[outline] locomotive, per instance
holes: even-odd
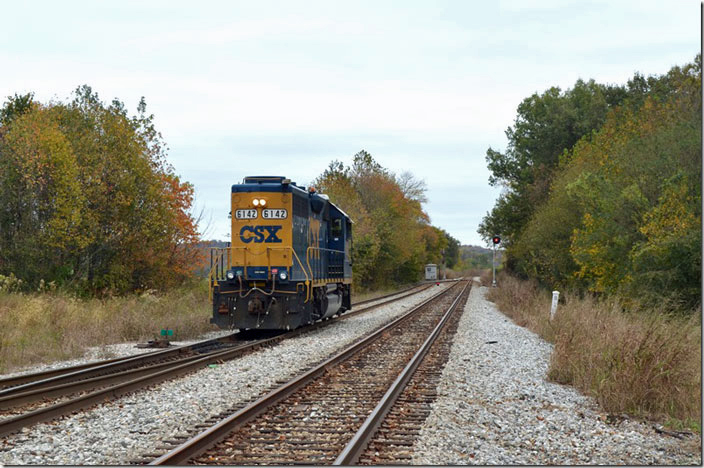
[[[352,265],[351,260],[352,220],[325,195],[318,193],[312,186],[307,190],[284,177],[274,176],[244,178],[243,183],[233,185],[231,192],[231,240],[229,248],[211,250],[211,266],[209,281],[213,312],[211,322],[224,329],[289,330],[339,314],[351,308]]]

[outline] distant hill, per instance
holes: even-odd
[[[478,269],[488,269],[492,268],[493,249],[477,246],[465,245],[461,245],[459,254],[460,258],[461,269],[465,270],[477,268]],[[502,250],[497,249],[496,255],[497,261],[497,266],[500,264],[502,256]]]

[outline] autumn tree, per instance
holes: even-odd
[[[13,272],[31,286],[42,280],[53,281],[78,291],[122,292],[136,289],[169,287],[179,283],[190,273],[189,265],[194,251],[190,247],[197,239],[196,223],[190,213],[193,196],[193,187],[180,179],[166,162],[166,148],[142,99],[135,116],[129,116],[124,104],[117,100],[106,106],[89,86],[81,86],[75,92],[72,102],[42,104],[17,96],[8,100],[1,113],[0,140],[0,273]]]
[[[87,246],[89,239],[84,230],[84,212],[87,206],[87,200],[80,183],[78,161],[70,143],[46,108],[35,103],[32,108],[14,116],[2,129],[0,151],[0,253],[0,266],[5,274],[14,273],[17,277],[30,284],[33,278],[53,280],[63,276],[71,252],[79,251]]]
[[[429,218],[422,208],[422,203],[426,201],[425,192],[425,183],[407,172],[397,176],[378,164],[368,152],[362,150],[353,157],[352,165],[348,167],[336,160],[315,180],[314,185],[353,218],[353,274],[356,287],[363,289],[417,281],[422,273],[424,263],[442,263],[444,253],[454,259],[452,252],[446,252],[449,235],[443,231],[430,225]]]

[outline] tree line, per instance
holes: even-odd
[[[701,54],[692,63],[674,67],[663,75],[645,77],[637,73],[624,85],[606,85],[578,80],[572,88],[562,92],[557,86],[524,99],[519,106],[514,124],[506,130],[508,145],[504,153],[488,148],[486,158],[491,174],[490,183],[505,188],[494,207],[483,219],[479,231],[486,240],[499,233],[506,248],[506,268],[523,277],[537,278],[543,285],[618,296],[634,303],[655,306],[665,300],[678,310],[691,310],[701,305],[701,194],[702,164],[701,143]]]
[[[118,294],[148,289],[166,290],[193,277],[195,269],[205,261],[195,219],[191,212],[194,192],[193,185],[181,180],[166,161],[166,145],[141,99],[135,115],[130,115],[121,100],[103,103],[96,92],[86,85],[76,88],[70,102],[37,102],[31,93],[9,97],[0,110],[0,279],[4,284],[31,290],[50,285],[86,295]],[[355,287],[361,290],[391,286],[420,280],[426,263],[444,264],[451,269],[459,259],[459,242],[442,229],[432,226],[421,204],[426,201],[424,182],[407,173],[396,175],[379,165],[367,151],[360,151],[349,168],[335,160],[315,181],[315,186],[350,215],[354,221],[353,267]]]
[[[428,215],[422,210],[422,203],[426,201],[426,187],[424,181],[417,179],[409,172],[397,175],[377,163],[371,154],[363,150],[354,155],[351,166],[346,166],[340,161],[333,161],[312,184],[353,219],[353,283],[358,290],[376,289],[417,281],[422,277],[425,263],[445,264],[450,269],[458,263],[460,243],[444,230],[431,225]]]
[[[163,289],[178,284],[191,275],[191,264],[195,251],[189,248],[198,238],[196,221],[190,212],[193,199],[193,187],[180,179],[166,161],[166,146],[153,124],[153,115],[147,115],[145,99],[140,100],[136,115],[130,116],[123,103],[116,99],[106,105],[88,85],[76,89],[70,102],[37,103],[31,94],[10,96],[0,111],[0,275],[18,277],[27,288],[49,283],[84,294],[118,293],[149,288]]]

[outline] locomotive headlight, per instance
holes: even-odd
[[[233,280],[235,276],[235,275],[234,271],[230,270],[228,270],[226,274],[226,276],[228,280]]]
[[[265,199],[259,199],[259,203],[262,207],[266,206],[266,202],[267,203]]]
[[[279,276],[280,280],[284,281],[287,280],[288,276],[286,271],[281,271],[279,274]]]
[[[255,198],[252,202],[254,206],[259,206],[260,200]]]

